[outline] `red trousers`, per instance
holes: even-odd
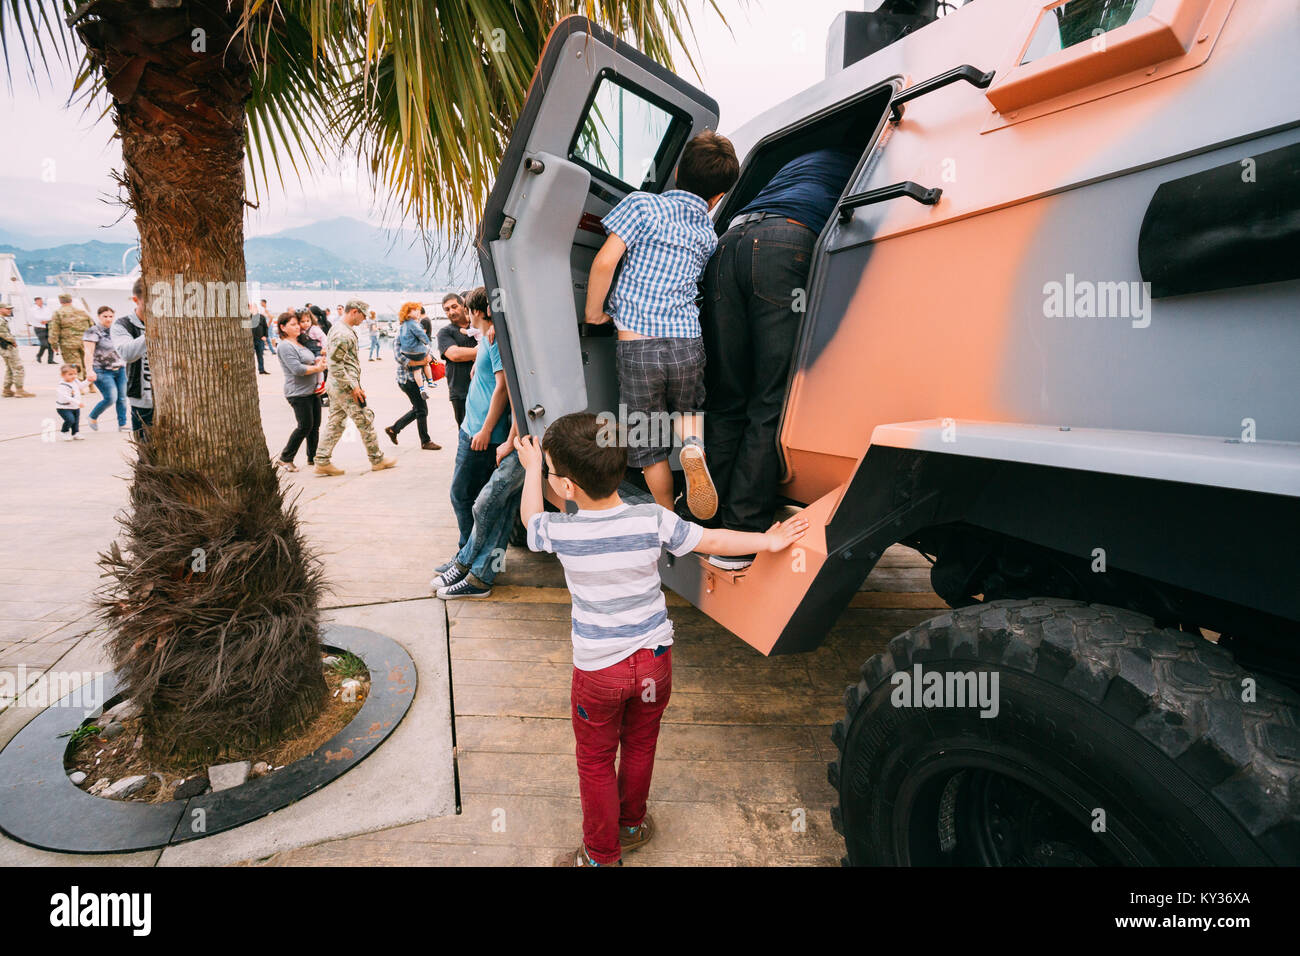
[[[671,646],[666,646],[657,657],[654,650],[642,649],[616,664],[597,671],[573,670],[571,704],[583,818],[583,839],[589,857],[597,863],[613,863],[621,858],[618,827],[636,827],[644,820],[661,718],[671,693]]]

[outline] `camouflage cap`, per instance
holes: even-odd
[[[345,304],[344,309],[345,313],[354,309],[358,310],[364,313],[369,312],[369,307],[367,303],[358,299],[351,299]]]
[[[4,302],[0,302],[0,310],[7,310],[11,312],[15,311],[14,310],[14,306],[12,304]]]

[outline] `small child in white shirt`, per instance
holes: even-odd
[[[56,410],[63,422],[61,432],[64,441],[85,440],[79,433],[80,408],[84,407],[83,392],[83,384],[77,379],[77,367],[65,363],[60,370],[61,380],[56,386]]]

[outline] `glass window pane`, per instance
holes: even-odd
[[[672,122],[672,114],[607,78],[603,78],[584,121],[572,156],[608,173],[624,183],[635,188],[648,182],[657,182],[663,178],[653,166],[661,144]]]
[[[1122,27],[1151,13],[1156,0],[1069,0],[1064,4],[1044,12],[1022,62],[1026,64],[1045,56],[1090,40],[1094,37]]]

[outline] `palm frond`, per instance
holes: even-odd
[[[369,170],[386,213],[411,221],[425,233],[458,231],[473,223],[490,188],[511,129],[520,112],[550,28],[566,16],[580,12],[671,69],[674,46],[684,50],[693,63],[689,48],[694,39],[685,0],[546,0],[532,5],[503,0],[467,0],[429,4],[420,0],[377,0],[366,8],[364,60],[332,117],[343,141],[355,145],[360,163]],[[715,2],[710,7],[721,18]]]
[[[0,0],[0,52],[3,56],[7,79],[11,88],[13,84],[13,62],[20,46],[28,77],[35,83],[48,76],[52,60],[66,67],[73,67],[74,48],[70,40],[70,31],[66,25],[66,17],[73,13],[76,5],[69,0]]]

